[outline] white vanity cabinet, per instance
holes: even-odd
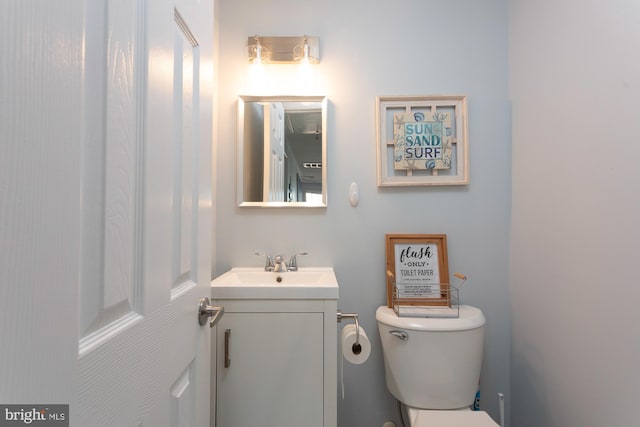
[[[259,298],[251,299],[251,293],[230,294],[229,288],[217,290],[215,280],[212,284],[212,305],[224,307],[225,313],[212,331],[212,364],[216,401],[212,408],[215,412],[216,427],[337,427],[337,284],[334,297],[324,292],[313,298],[313,293],[305,295],[304,299],[295,298],[291,299],[283,298],[283,288],[278,289],[277,298],[268,298],[268,294],[261,294]]]

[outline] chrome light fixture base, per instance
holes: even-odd
[[[320,59],[319,50],[319,37],[313,36],[270,36],[264,37],[255,35],[248,37],[248,58],[250,63],[254,63],[258,62],[276,64],[290,64],[301,63],[318,64]]]

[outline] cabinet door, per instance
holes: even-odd
[[[227,313],[217,325],[217,427],[249,427],[253,426],[268,427],[323,427],[323,313]],[[227,346],[229,366],[225,368],[225,334],[229,334]]]

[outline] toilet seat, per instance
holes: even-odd
[[[486,412],[482,411],[438,410],[420,410],[411,427],[500,427]]]

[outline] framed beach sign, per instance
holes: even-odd
[[[449,278],[446,235],[442,234],[386,234],[387,297],[388,307],[393,307],[394,297],[404,305],[445,306],[450,305],[449,288]]]
[[[468,134],[467,101],[465,96],[450,95],[440,96],[380,96],[376,98],[377,154],[377,184],[382,187],[389,186],[464,185],[469,183]]]

